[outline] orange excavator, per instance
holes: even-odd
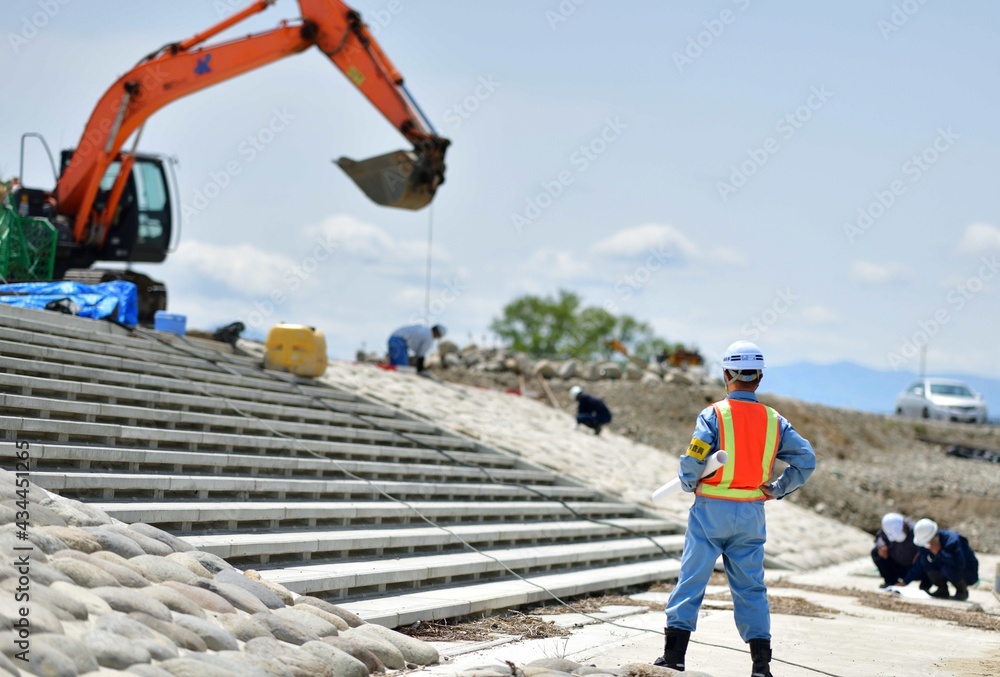
[[[63,151],[55,190],[49,191],[19,186],[10,197],[21,216],[47,217],[58,231],[53,277],[92,282],[130,278],[139,285],[140,320],[150,320],[155,311],[166,307],[166,289],[146,276],[128,271],[88,271],[96,261],[162,262],[169,252],[174,216],[163,156],[136,152],[143,126],[151,115],[173,101],[314,46],[325,54],[412,145],[412,150],[402,150],[361,161],[341,158],[336,162],[376,204],[415,210],[428,204],[444,180],[444,155],[450,141],[438,135],[404,86],[403,79],[355,11],[338,0],[298,0],[302,19],[283,22],[273,30],[210,46],[202,44],[232,26],[270,7],[276,0],[260,0],[185,41],[170,43],[149,54],[108,89],[93,111],[76,148]],[[21,141],[21,177],[26,137],[40,137],[55,172],[55,163],[41,135],[25,134]],[[135,135],[129,151],[123,146]]]

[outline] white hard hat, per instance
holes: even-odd
[[[723,369],[730,371],[736,380],[747,381],[753,381],[757,379],[760,371],[766,366],[761,350],[756,344],[748,341],[738,341],[731,344],[726,350],[723,356],[722,363]]]
[[[432,327],[432,331],[437,331],[439,337],[444,337],[447,331],[445,326],[438,324]]]
[[[576,400],[578,396],[582,393],[582,388],[579,386],[574,386],[570,388],[569,392],[571,399]]]
[[[938,532],[938,526],[934,521],[927,518],[923,518],[916,523],[914,527],[914,544],[920,547],[926,547]]]
[[[881,523],[882,531],[889,540],[895,542],[902,542],[905,540],[904,519],[902,515],[898,513],[888,513],[883,516]]]

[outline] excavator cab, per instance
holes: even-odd
[[[158,263],[165,260],[170,246],[172,229],[172,207],[163,157],[147,154],[136,154],[130,175],[127,180],[112,221],[108,235],[96,255],[96,260]],[[116,161],[111,163],[101,180],[99,190],[94,202],[94,207],[98,212],[104,209],[121,168],[121,163]],[[62,151],[63,168],[67,165],[73,151]]]

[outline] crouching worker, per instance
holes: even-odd
[[[883,516],[880,529],[875,535],[875,546],[870,554],[883,579],[879,587],[883,588],[900,583],[912,567],[916,559],[919,549],[914,543],[914,523],[898,513],[888,513]],[[920,590],[929,591],[932,584],[929,578],[924,573],[920,578]]]
[[[741,340],[728,347],[722,362],[728,397],[704,409],[699,416],[689,448],[680,460],[679,477],[683,490],[697,494],[689,514],[678,581],[667,602],[664,655],[653,663],[683,672],[687,645],[696,625],[705,590],[716,561],[721,553],[733,599],[735,623],[742,640],[749,644],[752,663],[752,677],[771,677],[770,612],[764,581],[765,501],[772,498],[780,499],[799,488],[815,469],[815,454],[809,442],[799,435],[785,418],[758,401],[755,393],[761,382],[765,361],[758,346]],[[708,478],[700,480],[708,456],[718,450],[727,450],[728,462]],[[775,457],[788,464],[779,477],[771,482],[770,477]]]
[[[416,368],[418,373],[425,374],[425,368],[424,361],[432,346],[434,341],[444,336],[447,330],[441,325],[435,325],[431,328],[424,325],[409,325],[397,329],[390,337],[388,341],[388,348],[389,364],[395,366],[409,366],[409,354],[412,352],[416,359]]]
[[[609,424],[612,419],[612,414],[604,401],[597,397],[583,392],[579,386],[573,386],[570,390],[570,396],[578,405],[577,418],[577,425],[584,425],[592,429],[595,435],[599,435],[603,426]]]
[[[968,586],[978,583],[978,560],[967,539],[955,531],[940,529],[934,521],[925,518],[918,521],[914,527],[914,543],[920,549],[916,561],[903,579],[903,585],[925,576],[938,587],[929,593],[933,597],[945,599],[951,598],[960,601],[968,600]],[[954,596],[950,595],[948,582],[955,587]]]

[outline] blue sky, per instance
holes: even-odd
[[[573,289],[587,302],[650,321],[661,335],[717,355],[732,339],[756,339],[772,363],[854,361],[873,368],[917,371],[920,345],[928,344],[928,371],[1000,374],[993,350],[999,329],[1000,201],[996,200],[1000,131],[997,125],[1000,5],[988,2],[850,0],[838,3],[771,1],[446,0],[354,0],[439,133],[452,139],[446,181],[433,205],[434,252],[429,320],[444,323],[458,343],[493,341],[486,328],[505,302],[521,294]],[[139,148],[176,157],[181,202],[187,210],[180,247],[165,264],[145,270],[169,284],[171,311],[189,315],[189,326],[209,328],[240,319],[263,332],[277,320],[312,324],[324,329],[332,357],[352,358],[356,348],[381,349],[393,328],[424,317],[428,211],[397,212],[370,203],[330,161],[342,155],[363,158],[404,147],[406,143],[318,50],[311,50],[171,104],[148,121]],[[111,0],[12,0],[3,18],[0,175],[16,174],[20,132],[41,131],[55,149],[74,145],[101,93],[146,52],[201,31],[247,1],[181,0],[158,4]],[[283,0],[222,38],[264,30],[299,14],[296,2]],[[51,186],[47,163],[37,148],[28,153],[27,185]],[[246,151],[252,138],[269,140],[252,154]]]

